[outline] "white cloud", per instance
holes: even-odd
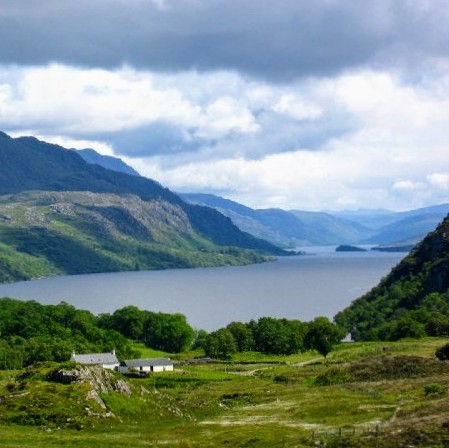
[[[392,186],[393,190],[397,190],[402,191],[400,190],[409,191],[413,191],[419,189],[425,188],[425,184],[417,182],[414,182],[410,180],[402,180],[404,181],[399,181],[395,182]]]
[[[344,73],[334,78],[315,78],[282,85],[272,85],[230,72],[158,74],[123,68],[115,71],[84,69],[55,65],[47,67],[11,68],[0,67],[0,120],[4,130],[23,134],[26,129],[44,139],[69,147],[92,147],[107,155],[113,150],[139,171],[178,191],[213,191],[254,206],[274,206],[309,209],[356,207],[382,207],[404,209],[448,201],[447,175],[442,168],[447,166],[449,107],[449,78],[446,65],[438,61],[426,75],[411,82],[397,73],[369,70]],[[132,153],[132,135],[150,124],[166,123],[168,136],[175,141],[176,151],[145,151],[146,133],[141,134],[143,151]],[[113,136],[125,131],[118,147],[113,145]],[[125,157],[137,153],[139,158]],[[160,142],[154,136],[153,146]],[[146,132],[155,132],[151,125]]]
[[[24,69],[12,83],[13,87],[9,89],[8,97],[2,101],[1,122],[16,126],[20,123],[28,123],[28,127],[41,129],[51,127],[67,133],[86,135],[90,133],[109,132],[133,128],[156,120],[165,120],[189,126],[199,121],[200,108],[184,99],[181,92],[174,89],[154,89],[151,74],[136,72],[127,68],[117,71],[95,70],[85,70],[58,65],[52,65],[48,67]]]
[[[427,180],[429,184],[438,189],[445,191],[449,191],[449,173],[445,172],[447,173],[434,173],[427,176]],[[449,161],[448,163],[448,171],[449,169]]]
[[[197,135],[204,138],[218,138],[230,132],[244,133],[253,133],[259,131],[259,126],[251,112],[246,106],[235,99],[230,97],[219,97],[214,102],[207,106],[200,126]]]
[[[314,119],[320,117],[323,113],[321,108],[314,104],[304,100],[298,95],[292,94],[291,93],[282,95],[278,102],[273,106],[273,111],[284,114],[293,118],[297,120]]]

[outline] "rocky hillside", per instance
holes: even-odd
[[[283,251],[269,243],[256,238],[239,230],[230,220],[211,208],[197,206],[185,203],[182,199],[154,180],[107,169],[97,164],[90,164],[74,151],[67,150],[59,146],[40,141],[32,137],[12,138],[0,131],[0,194],[12,194],[31,190],[52,191],[87,191],[97,193],[112,193],[118,195],[132,194],[144,200],[161,200],[182,209],[194,230],[202,236],[217,244],[259,250],[273,254],[282,254]]]
[[[228,264],[245,264],[265,260],[263,256],[248,250],[218,246],[195,231],[187,214],[181,206],[161,199],[143,200],[135,195],[121,195],[85,192],[26,192],[0,196],[0,281],[11,281],[60,274],[69,274],[131,270],[223,265]]]
[[[390,273],[379,285],[365,295],[353,302],[351,306],[339,313],[335,318],[336,322],[350,332],[355,340],[368,340],[372,339],[395,340],[405,337],[436,336],[449,336],[449,216],[432,232],[401,262]]]

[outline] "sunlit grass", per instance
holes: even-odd
[[[116,447],[129,446],[214,447],[218,446],[287,447],[315,446],[316,440],[326,440],[329,446],[390,447],[402,446],[401,437],[413,446],[412,431],[418,431],[437,443],[422,446],[445,446],[443,424],[448,421],[449,407],[446,391],[449,387],[449,375],[444,364],[437,364],[432,360],[436,348],[444,344],[445,340],[428,338],[420,341],[402,341],[394,343],[350,343],[341,345],[325,359],[314,352],[284,357],[245,353],[231,363],[178,364],[174,372],[155,374],[146,378],[130,379],[134,392],[130,398],[117,392],[102,393],[102,398],[115,417],[95,419],[78,430],[57,425],[21,426],[14,425],[0,426],[0,447],[88,447],[99,446]],[[79,389],[74,396],[69,385],[56,385],[37,379],[26,387],[34,401],[45,400],[61,409],[71,403],[65,413],[84,412],[86,395]],[[422,376],[405,378],[402,370],[383,378],[369,372],[388,358],[403,358],[413,360],[412,356],[422,356]],[[316,378],[337,369],[348,369],[353,365],[360,365],[367,377],[364,381],[353,379],[324,386],[317,383]],[[7,384],[15,381],[15,372],[0,372],[0,395],[8,395]],[[170,354],[143,349],[143,357],[166,357]],[[27,396],[23,396],[13,410],[29,404]],[[0,415],[6,416],[9,411],[0,401]],[[146,349],[138,343],[133,348]],[[434,389],[441,393],[425,393]],[[340,445],[333,445],[335,439]]]

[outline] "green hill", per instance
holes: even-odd
[[[29,137],[13,139],[0,131],[0,281],[10,281],[49,275],[115,271],[124,270],[243,264],[264,260],[265,256],[248,251],[253,250],[269,255],[281,255],[286,253],[272,244],[241,231],[227,218],[214,209],[185,203],[182,199],[155,181],[146,178],[107,169],[97,164],[89,164],[76,152]]]
[[[406,337],[437,336],[449,336],[449,215],[433,232],[429,233],[425,239],[374,288],[370,292],[353,302],[348,308],[337,314],[335,318],[336,322],[350,332],[354,340],[395,340]]]
[[[0,281],[11,281],[58,274],[68,274],[206,266],[249,263],[262,261],[267,258],[250,250],[217,245],[199,235],[193,228],[187,215],[181,207],[161,199],[146,201],[134,195],[121,196],[112,194],[84,192],[26,192],[13,195],[0,196]]]
[[[187,204],[179,197],[153,180],[107,169],[97,164],[88,164],[77,152],[67,150],[59,146],[40,141],[33,137],[25,137],[13,139],[0,131],[0,194],[7,194],[33,190],[50,191],[88,191],[97,193],[132,194],[144,200],[161,200],[180,207],[188,217],[195,231],[217,244],[223,244],[264,251],[271,254],[285,254],[282,250],[267,242],[256,238],[239,230],[230,220],[211,208]]]

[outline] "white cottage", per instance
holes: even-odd
[[[127,360],[121,362],[117,370],[121,373],[126,374],[132,373],[137,374],[143,374],[143,375],[155,372],[173,371],[174,369],[173,362],[168,358],[160,358],[156,359],[149,359]]]
[[[118,358],[116,357],[115,350],[111,351],[113,352],[105,353],[79,354],[73,352],[71,357],[71,361],[74,361],[80,364],[87,365],[99,365],[104,368],[113,370],[117,368],[120,364]]]

